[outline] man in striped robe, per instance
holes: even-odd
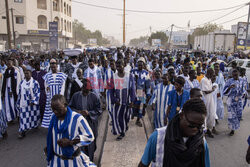
[[[112,85],[113,76],[116,71],[116,67],[115,62],[113,59],[110,62],[110,68],[107,69],[104,76],[104,85],[106,97],[106,109],[108,110],[110,118],[111,119],[112,110],[111,95],[110,97],[111,92],[111,88],[112,89],[114,85]]]
[[[13,59],[9,58],[7,62],[7,68],[4,74],[2,90],[2,94],[3,102],[5,107],[4,107],[8,122],[12,121],[17,117],[16,104],[15,106],[17,99],[17,94],[19,86],[21,80],[20,75],[17,69],[14,68],[13,63]]]
[[[113,83],[114,87],[111,91],[111,100],[113,105],[113,109],[111,114],[112,124],[112,133],[115,135],[119,135],[116,140],[121,140],[124,136],[125,138],[125,133],[128,129],[128,123],[130,119],[131,114],[131,110],[130,108],[135,101],[136,99],[135,94],[136,96],[135,89],[135,83],[133,75],[129,73],[124,71],[124,64],[123,60],[118,60],[117,63],[117,71],[114,75]]]
[[[40,111],[39,106],[40,88],[39,83],[30,76],[32,75],[30,70],[26,70],[25,72],[24,70],[25,79],[20,83],[19,87],[19,91],[17,103],[17,110],[18,108],[20,118],[19,123],[20,124],[19,131],[19,136],[18,136],[20,139],[24,137],[27,130],[38,127],[40,122]]]
[[[59,94],[64,95],[65,89],[65,83],[67,76],[66,74],[59,72],[57,72],[57,63],[55,59],[51,59],[50,62],[50,64],[51,72],[47,73],[43,78],[45,81],[46,97],[46,102],[45,111],[41,127],[48,128],[49,126],[52,114],[51,105],[51,100],[53,96]]]
[[[7,132],[7,126],[8,128],[7,122],[6,113],[4,112],[1,98],[0,99],[0,139],[3,138],[1,139],[6,139],[8,135]],[[2,75],[0,72],[0,88],[2,85]],[[1,91],[0,94],[1,96]]]
[[[169,83],[168,78],[168,74],[163,74],[162,78],[163,82],[157,85],[149,102],[149,105],[155,104],[154,111],[154,127],[156,128],[160,128],[164,126],[164,120],[168,106],[169,92],[175,89],[173,85]]]
[[[47,139],[47,147],[45,148],[45,152],[47,156],[48,166],[51,167],[62,167],[66,166],[71,167],[95,167],[95,165],[90,161],[88,156],[81,150],[81,147],[89,145],[94,139],[93,133],[89,126],[89,125],[85,118],[81,115],[77,113],[72,111],[67,105],[66,100],[63,95],[55,95],[51,101],[51,106],[54,113],[51,120],[48,132]]]
[[[104,92],[104,88],[102,76],[101,70],[94,64],[94,59],[89,59],[88,64],[89,62],[89,66],[84,72],[84,78],[88,79],[90,81],[92,89],[99,97],[102,95],[100,94]]]

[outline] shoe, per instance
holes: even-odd
[[[218,133],[216,129],[214,128],[213,127],[212,132],[213,134],[218,135]]]
[[[123,133],[115,139],[118,141],[122,140],[125,136],[125,134]]]
[[[234,130],[231,130],[230,134],[229,132],[229,136],[233,136],[234,134]]]
[[[20,132],[18,136],[18,139],[23,139],[25,136],[25,132]]]
[[[212,131],[208,130],[207,131],[206,133],[208,137],[213,138],[214,138],[214,137],[211,132]]]
[[[219,123],[218,119],[214,120],[216,121],[216,125],[220,124]]]
[[[6,132],[2,134],[2,139],[7,139],[8,137],[8,135],[7,130]]]
[[[137,120],[136,123],[137,126],[142,127],[142,124],[140,120]]]

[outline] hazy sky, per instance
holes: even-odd
[[[148,35],[150,31],[150,25],[153,32],[161,30],[166,30],[172,23],[180,27],[187,27],[188,21],[190,20],[191,26],[199,25],[220,17],[236,9],[235,7],[234,9],[222,11],[201,13],[189,14],[151,14],[137,13],[127,12],[126,19],[127,28],[126,31],[126,43],[128,43],[130,39],[144,35]],[[230,7],[242,4],[249,2],[249,0],[126,0],[126,8],[132,10],[157,11],[190,11],[212,9],[217,9]],[[82,22],[87,28],[93,31],[95,30],[99,30],[105,35],[113,36],[120,41],[122,41],[122,12],[99,8],[87,6],[76,3],[72,0],[73,12],[73,18],[78,20]],[[78,0],[76,1],[105,6],[117,8],[123,8],[123,0]],[[246,6],[231,14],[216,21],[215,22],[219,24],[233,19],[244,15],[248,13],[248,6]],[[235,24],[239,21],[247,21],[247,16],[242,18],[222,25],[226,29],[231,29],[231,25]],[[179,30],[181,29],[174,28],[174,30]]]

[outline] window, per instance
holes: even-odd
[[[47,29],[47,20],[46,16],[42,15],[39,15],[38,18],[38,29]]]
[[[37,0],[37,7],[38,9],[42,9],[47,10],[47,0]]]
[[[14,0],[14,2],[21,3],[22,3],[23,0]]]
[[[59,4],[59,0],[54,0],[53,3],[53,11],[60,11]]]
[[[16,16],[16,24],[24,24],[24,17],[22,16]]]

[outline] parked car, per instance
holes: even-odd
[[[227,71],[229,71],[232,67],[232,62],[236,61],[238,67],[245,68],[246,70],[246,75],[248,83],[250,84],[250,64],[250,59],[235,59],[228,63],[227,67]],[[249,89],[250,87],[250,86],[249,84]]]

